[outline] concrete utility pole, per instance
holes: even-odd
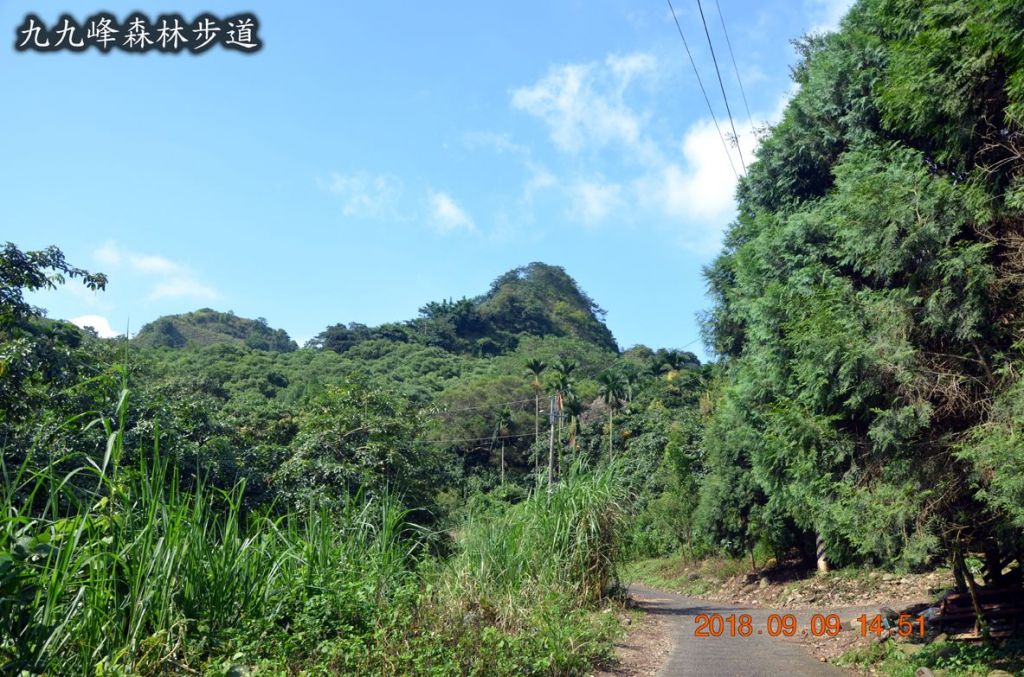
[[[555,396],[549,396],[549,424],[550,428],[549,435],[549,448],[548,471],[548,491],[550,494],[553,490],[554,447],[555,413]]]
[[[820,534],[816,534],[816,553],[818,574],[829,573],[829,565],[826,556],[826,550],[824,538]]]

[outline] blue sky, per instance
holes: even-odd
[[[164,315],[208,306],[266,320],[303,342],[335,322],[378,323],[412,318],[426,301],[480,294],[505,270],[534,261],[562,265],[607,312],[607,322],[620,344],[700,348],[697,313],[708,306],[701,267],[711,261],[733,213],[735,179],[665,3],[633,0],[518,2],[369,3],[179,2],[166,4],[3,2],[0,17],[9,45],[0,50],[1,98],[0,237],[28,250],[56,243],[72,264],[109,274],[108,291],[95,295],[76,285],[32,296],[51,315],[119,333]],[[15,52],[16,28],[30,11],[51,25],[65,11],[80,21],[103,9],[123,20],[129,12],[232,15],[247,10],[258,15],[264,48],[253,56],[215,48],[201,55]],[[790,90],[791,38],[835,26],[850,0],[720,0],[755,125],[776,120]],[[677,0],[676,11],[722,124],[724,109],[695,1]],[[747,161],[756,145],[728,57],[714,0],[703,2]]]

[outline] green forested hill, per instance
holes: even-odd
[[[561,267],[535,262],[500,275],[487,293],[475,298],[425,303],[415,319],[372,327],[356,322],[329,326],[310,342],[311,347],[343,353],[364,342],[379,340],[438,348],[450,353],[486,356],[507,353],[515,350],[521,337],[572,337],[591,344],[599,349],[617,352],[618,346],[603,320],[604,312]],[[143,326],[133,341],[140,347],[200,347],[220,344],[241,345],[260,350],[290,352],[297,347],[284,330],[270,328],[264,318],[253,320],[205,308],[193,312],[162,317]]]
[[[160,319],[134,340],[110,339],[40,316],[23,295],[74,278],[100,291],[108,278],[69,266],[57,248],[26,253],[9,243],[0,252],[0,560],[0,672],[153,674],[159,672],[280,674],[298,669],[328,674],[585,674],[608,655],[616,626],[591,611],[607,603],[630,532],[622,518],[645,489],[667,450],[693,438],[696,394],[704,376],[692,354],[636,348],[623,354],[581,337],[559,334],[558,312],[545,330],[495,336],[511,339],[501,355],[409,337],[369,337],[342,351],[313,346],[299,349],[263,323],[209,310]],[[413,332],[435,323],[430,337],[469,341],[443,310],[402,326]],[[648,522],[634,541],[661,551],[674,542],[672,525]],[[564,412],[555,431],[539,428],[554,400]]]
[[[271,328],[263,318],[254,320],[240,317],[231,312],[220,312],[207,308],[192,312],[162,317],[143,326],[134,339],[135,344],[144,347],[163,347],[180,348],[188,345],[203,346],[218,344],[243,345],[255,349],[282,352],[294,351],[297,346],[284,330]]]
[[[574,450],[587,447],[587,456],[598,458],[608,452],[606,392],[621,412],[617,439],[628,446],[630,430],[640,424],[641,407],[619,407],[635,397],[637,406],[659,402],[655,429],[643,431],[644,452],[636,459],[638,472],[648,473],[660,462],[671,417],[663,408],[693,407],[699,377],[668,380],[665,376],[700,369],[693,354],[641,346],[620,355],[600,309],[562,268],[534,262],[498,277],[488,292],[474,299],[426,303],[417,319],[370,328],[357,323],[330,326],[304,348],[288,352],[263,349],[239,338],[242,329],[257,330],[265,324],[207,310],[159,319],[146,327],[132,343],[142,400],[168,403],[141,418],[158,415],[172,445],[226,481],[244,466],[253,491],[317,491],[308,460],[301,461],[302,413],[331,396],[339,386],[383,391],[429,413],[411,436],[424,438],[407,450],[423,477],[435,475],[435,489],[454,489],[468,481],[474,486],[490,486],[501,474],[501,457],[505,459],[506,475],[522,480],[531,475],[540,457],[547,457],[548,436],[536,434],[540,416],[533,411],[536,406],[546,413],[552,395],[574,412],[560,427],[557,445],[567,444],[571,425]],[[210,440],[221,440],[220,453],[209,455]],[[541,366],[537,377],[525,368],[530,361]],[[184,340],[166,340],[177,333],[189,336]],[[609,386],[599,379],[615,373]]]
[[[634,463],[641,483],[661,461],[676,410],[694,411],[701,367],[693,354],[639,346],[621,355],[598,306],[561,267],[534,263],[500,275],[487,292],[473,299],[425,303],[417,319],[373,327],[357,324],[330,326],[304,348],[297,348],[284,331],[271,329],[265,322],[207,309],[161,318],[145,326],[123,352],[117,341],[96,340],[58,322],[62,332],[75,339],[65,381],[114,369],[127,358],[134,404],[126,420],[126,437],[136,446],[146,444],[159,428],[162,449],[180,461],[191,476],[203,476],[224,487],[244,476],[250,501],[338,494],[332,479],[318,479],[318,468],[335,465],[336,476],[348,477],[347,486],[380,487],[369,470],[376,461],[329,440],[330,433],[354,424],[338,407],[338,397],[349,403],[372,401],[377,408],[395,410],[389,418],[417,421],[392,440],[410,471],[399,484],[405,492],[417,486],[416,507],[431,505],[442,492],[492,486],[504,476],[521,484],[531,480],[548,451],[547,418],[552,396],[565,412],[555,439],[560,466],[579,456],[602,459],[612,447],[635,448]],[[30,439],[39,415],[56,415],[56,409],[8,421],[10,438]],[[60,405],[60,415],[74,416],[76,407],[103,409],[87,397]],[[43,402],[50,394],[44,377],[33,390]],[[60,445],[74,446],[78,434],[68,429]],[[332,411],[326,418],[312,417],[310,411]],[[39,322],[28,318],[26,330]]]
[[[0,584],[9,592],[0,608],[0,669],[71,674],[98,670],[140,675],[163,670],[173,654],[173,669],[225,674],[241,664],[262,675],[302,668],[330,674],[587,674],[609,651],[615,627],[591,612],[614,590],[615,566],[627,552],[664,554],[692,535],[687,525],[700,427],[697,400],[709,373],[691,353],[638,346],[619,354],[596,306],[562,269],[538,264],[507,273],[478,299],[427,304],[419,319],[370,330],[349,345],[333,344],[337,331],[299,349],[265,323],[207,310],[159,319],[133,339],[101,339],[68,323],[45,319],[23,300],[24,291],[56,286],[61,275],[101,290],[107,278],[68,266],[57,248],[27,253],[8,243],[0,258],[0,468]]]
[[[426,303],[421,309],[419,317],[405,322],[371,327],[358,323],[331,325],[311,342],[312,346],[343,353],[361,342],[378,339],[419,344],[441,348],[449,352],[484,356],[502,354],[515,350],[521,336],[556,336],[577,338],[604,350],[618,351],[617,344],[603,320],[604,312],[561,267],[535,262],[508,272],[497,278],[487,293],[476,298]]]
[[[499,332],[509,335],[524,333],[540,336],[551,335],[576,337],[606,350],[617,351],[617,344],[603,320],[605,312],[590,298],[562,268],[541,263],[533,263],[505,273],[494,282],[487,294],[478,300],[478,309],[483,321]]]

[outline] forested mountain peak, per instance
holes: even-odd
[[[579,287],[575,280],[561,267],[537,262],[506,272],[494,281],[488,293],[479,300],[479,311],[497,329],[515,333],[570,335],[583,339],[610,350],[617,351],[617,345],[610,331],[604,323],[605,311]]]
[[[433,301],[421,307],[417,318],[402,323],[388,323],[373,328],[357,323],[331,325],[309,343],[311,347],[342,353],[364,341],[379,339],[435,346],[455,353],[487,356],[507,353],[515,349],[521,335],[571,337],[580,339],[607,351],[618,352],[618,346],[603,320],[605,313],[562,267],[535,262],[506,272],[497,278],[487,293],[472,299]]]
[[[237,316],[232,312],[219,312],[208,307],[188,313],[164,316],[143,326],[135,338],[137,344],[149,347],[184,347],[189,345],[200,346],[215,344],[240,344],[256,349],[280,352],[294,351],[298,347],[285,330],[271,328],[265,319],[259,318],[254,320]]]

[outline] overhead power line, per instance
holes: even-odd
[[[667,0],[668,5],[672,14],[675,24],[696,77],[700,89],[708,109],[717,132],[721,141],[731,168],[735,176],[739,178],[738,172],[736,170],[729,149],[714,112],[707,93],[692,55],[673,6],[671,0]]]
[[[686,348],[702,340],[702,337],[698,337],[683,345],[680,349]]]
[[[697,0],[697,3],[705,33],[711,54],[717,78],[733,134],[739,156],[744,172],[746,172],[745,164],[740,143],[740,138],[736,129],[720,71],[703,10],[701,0]]]
[[[501,407],[501,406],[520,405],[526,403],[535,403],[534,398],[525,399],[477,406],[454,409],[440,409],[433,411],[424,412],[428,415],[437,415],[484,409],[492,409],[496,406]]]
[[[532,432],[511,435],[499,436],[491,436],[471,438],[445,439],[431,439],[417,440],[422,443],[447,444],[466,442],[490,442],[495,440],[510,439],[535,436],[534,432]]]
[[[752,132],[754,128],[754,124],[751,112],[749,107],[740,75],[729,36],[726,28],[726,24],[720,7],[719,0],[715,0],[716,6],[732,63],[739,87]]]

